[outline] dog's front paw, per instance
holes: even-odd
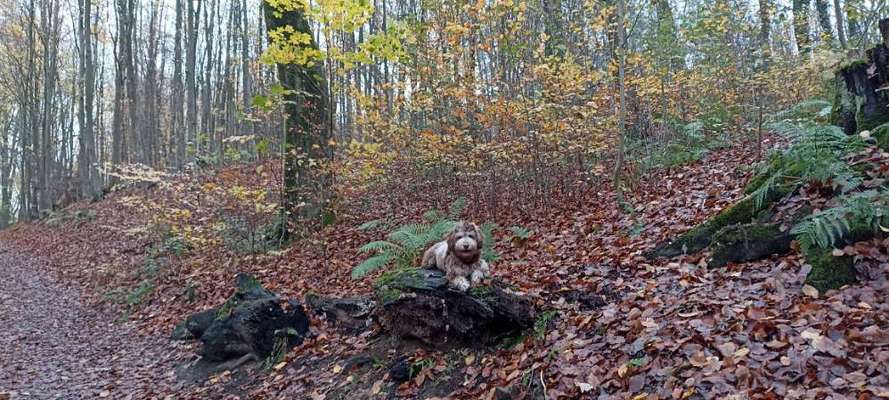
[[[451,281],[452,286],[457,289],[464,292],[470,287],[470,282],[464,277],[461,276],[456,278]]]
[[[470,279],[473,284],[477,284],[481,282],[487,276],[484,272],[480,270],[475,270],[471,275]]]

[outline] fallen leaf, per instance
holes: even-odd
[[[819,296],[819,291],[815,288],[814,287],[807,284],[802,287],[802,290],[803,294],[809,297],[817,299]]]

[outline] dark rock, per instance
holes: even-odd
[[[216,308],[212,308],[192,315],[175,327],[171,335],[171,339],[176,340],[188,340],[199,339],[215,320],[217,312]]]
[[[570,290],[559,294],[565,298],[565,302],[577,304],[583,310],[589,310],[601,308],[607,304],[607,301],[601,296],[583,291],[579,290]]]
[[[308,330],[308,318],[302,306],[296,301],[289,301],[287,310],[281,306],[278,296],[265,288],[252,276],[241,274],[237,276],[237,289],[234,295],[219,307],[199,313],[191,317],[173,331],[175,336],[183,336],[182,330],[185,330],[203,343],[200,353],[207,361],[219,362],[249,356],[264,358],[292,347],[302,342],[303,337]]]
[[[307,301],[309,306],[315,314],[322,316],[329,322],[347,332],[355,334],[361,333],[369,327],[372,321],[372,315],[376,304],[372,299],[356,297],[357,298],[329,298],[311,294],[307,296]]]
[[[374,363],[376,360],[375,358],[367,355],[357,355],[352,357],[344,363],[342,374],[348,374],[354,370],[359,369],[367,365]]]
[[[708,263],[709,267],[722,267],[729,263],[751,261],[767,257],[773,254],[785,254],[789,252],[792,238],[788,232],[782,232],[779,224],[764,224],[752,223],[733,225],[725,227],[715,234],[711,245],[712,255]]]
[[[389,377],[394,381],[400,383],[408,381],[411,377],[410,364],[407,357],[399,357],[393,361],[389,368]]]
[[[512,293],[501,282],[495,281],[489,286],[476,287],[463,292],[450,288],[441,271],[421,269],[406,269],[385,274],[375,282],[375,292],[377,299],[380,324],[396,337],[416,339],[427,346],[440,347],[452,344],[485,344],[496,338],[526,329],[534,324],[535,314],[532,303],[527,299]]]

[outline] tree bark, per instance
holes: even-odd
[[[329,100],[322,64],[317,62],[311,66],[288,64],[277,64],[278,79],[285,90],[285,111],[286,115],[284,141],[284,210],[290,222],[289,233],[298,225],[305,231],[318,228],[329,201],[329,174],[324,170],[326,162],[332,158],[332,150],[328,143],[331,138],[331,117],[334,111]],[[264,1],[263,5],[268,31],[272,32],[280,27],[291,26],[296,31],[312,36],[308,21],[301,11],[287,11],[276,16],[274,8]],[[314,42],[308,46],[318,49]]]
[[[845,34],[845,30],[843,13],[843,9],[841,6],[841,0],[834,0],[834,5],[835,15],[837,30],[837,36],[841,46],[841,48],[845,50],[847,47],[847,43]]]
[[[811,45],[809,23],[809,0],[793,0],[794,32],[800,55],[807,55],[811,49]]]

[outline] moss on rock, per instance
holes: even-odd
[[[380,276],[374,283],[374,291],[378,301],[383,304],[389,303],[399,299],[404,291],[409,290],[431,290],[442,287],[448,283],[443,277],[435,277],[431,275],[433,271],[413,268],[404,268],[388,272]]]
[[[801,250],[806,261],[812,268],[806,278],[806,283],[814,287],[822,292],[833,289],[837,289],[845,285],[852,284],[857,281],[854,266],[854,261],[852,257],[848,256],[844,256],[836,257],[832,255],[832,249],[825,249],[814,246],[804,245]]]
[[[855,116],[856,124],[856,128],[858,132],[866,130],[872,130],[889,121],[889,107],[887,107],[883,104],[879,104],[879,105],[872,107],[863,106],[859,107]]]
[[[843,74],[860,67],[869,65],[867,61],[863,59],[851,59],[853,60],[848,60],[840,65],[837,69],[836,72],[837,75]]]
[[[791,236],[786,232],[782,232],[779,224],[766,224],[753,223],[747,224],[731,225],[723,228],[714,235],[712,245],[712,256],[709,262],[710,267],[721,267],[732,262],[740,262],[756,260],[774,254],[783,254],[790,250]]]

